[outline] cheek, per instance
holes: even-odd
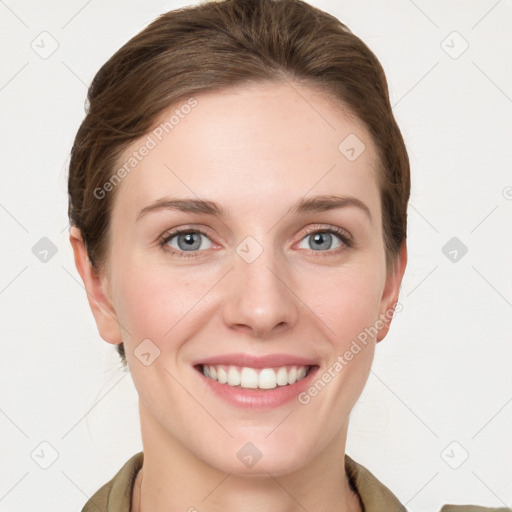
[[[381,279],[373,273],[362,269],[347,268],[345,269],[326,273],[319,272],[315,275],[308,275],[308,283],[315,283],[314,287],[305,284],[302,288],[301,296],[314,314],[322,321],[326,328],[324,331],[337,349],[341,350],[367,328],[371,327],[377,319],[382,291]]]
[[[119,319],[126,333],[125,343],[134,346],[143,339],[149,338],[161,349],[171,343],[174,338],[173,334],[182,331],[187,323],[189,317],[195,317],[197,310],[201,310],[201,298],[205,296],[215,281],[215,276],[213,271],[208,274],[203,273],[199,279],[194,276],[191,270],[177,268],[172,270],[154,265],[133,263],[124,265],[124,269],[119,269],[117,276],[117,299],[116,308]]]

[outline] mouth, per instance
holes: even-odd
[[[281,353],[268,354],[233,353],[218,355],[193,361],[192,366],[198,376],[201,389],[209,397],[220,400],[225,403],[238,409],[263,411],[279,407],[298,399],[298,396],[311,386],[316,374],[320,369],[320,360],[316,358],[306,358],[291,354]]]
[[[307,377],[311,371],[317,369],[319,365],[283,365],[274,367],[256,368],[245,366],[241,366],[218,364],[197,364],[193,367],[205,377],[224,385],[235,388],[257,390],[265,391],[294,385]]]

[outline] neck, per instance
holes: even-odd
[[[223,472],[199,459],[175,439],[161,429],[153,420],[141,415],[141,426],[144,456],[144,463],[136,478],[132,498],[132,512],[181,512],[185,511],[232,512],[247,512],[257,510],[273,510],[277,512],[293,512],[307,510],[336,510],[340,512],[362,512],[363,508],[358,495],[351,488],[345,471],[344,456],[346,437],[346,428],[321,452],[305,466],[290,473],[274,475],[269,472],[256,476],[237,475],[233,472]]]

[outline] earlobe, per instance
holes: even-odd
[[[91,263],[80,230],[75,226],[71,226],[69,233],[74,256],[75,265],[84,285],[87,294],[87,298],[95,320],[100,336],[106,341],[113,344],[117,344],[122,342],[122,334],[115,310],[108,297],[108,292],[107,288],[108,284],[106,276],[98,273]]]
[[[407,263],[407,248],[405,239],[396,258],[394,270],[387,276],[385,288],[382,295],[380,313],[379,319],[381,319],[377,336],[376,341],[379,342],[383,340],[389,331],[394,311],[397,306],[401,283]]]

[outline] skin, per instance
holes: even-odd
[[[305,406],[294,400],[274,409],[258,412],[229,405],[201,385],[200,377],[191,363],[199,358],[235,352],[258,354],[285,353],[318,359],[320,377],[360,334],[396,304],[407,258],[405,242],[392,272],[386,273],[375,145],[363,124],[320,91],[295,83],[261,83],[197,96],[198,105],[116,187],[106,267],[97,272],[91,267],[78,229],[69,230],[77,268],[82,277],[101,338],[112,344],[124,341],[130,372],[138,392],[144,460],[133,496],[133,510],[137,511],[142,492],[141,509],[156,511],[231,511],[362,510],[358,497],[348,488],[344,460],[349,414],[367,382],[376,344],[388,333],[389,321],[329,384]],[[136,220],[139,211],[164,195],[213,200],[229,212],[226,218],[167,209],[151,212]],[[289,213],[291,206],[300,199],[321,195],[351,195],[366,203],[372,219],[361,209],[353,206],[320,212]],[[206,229],[202,247],[182,258],[158,245],[158,239],[176,227]],[[332,245],[315,251],[314,233],[334,226],[347,231],[354,242],[350,248],[333,234]],[[349,161],[337,147],[350,134],[356,134],[367,148],[355,161]],[[235,249],[249,235],[263,247],[263,253],[252,263],[245,262]],[[133,353],[143,339],[151,339],[161,354],[147,367]],[[242,465],[236,454],[248,441],[255,444],[263,456],[251,469]],[[127,149],[126,156],[141,145],[140,140]],[[177,236],[166,245],[178,249]],[[161,117],[168,118],[175,105]]]

